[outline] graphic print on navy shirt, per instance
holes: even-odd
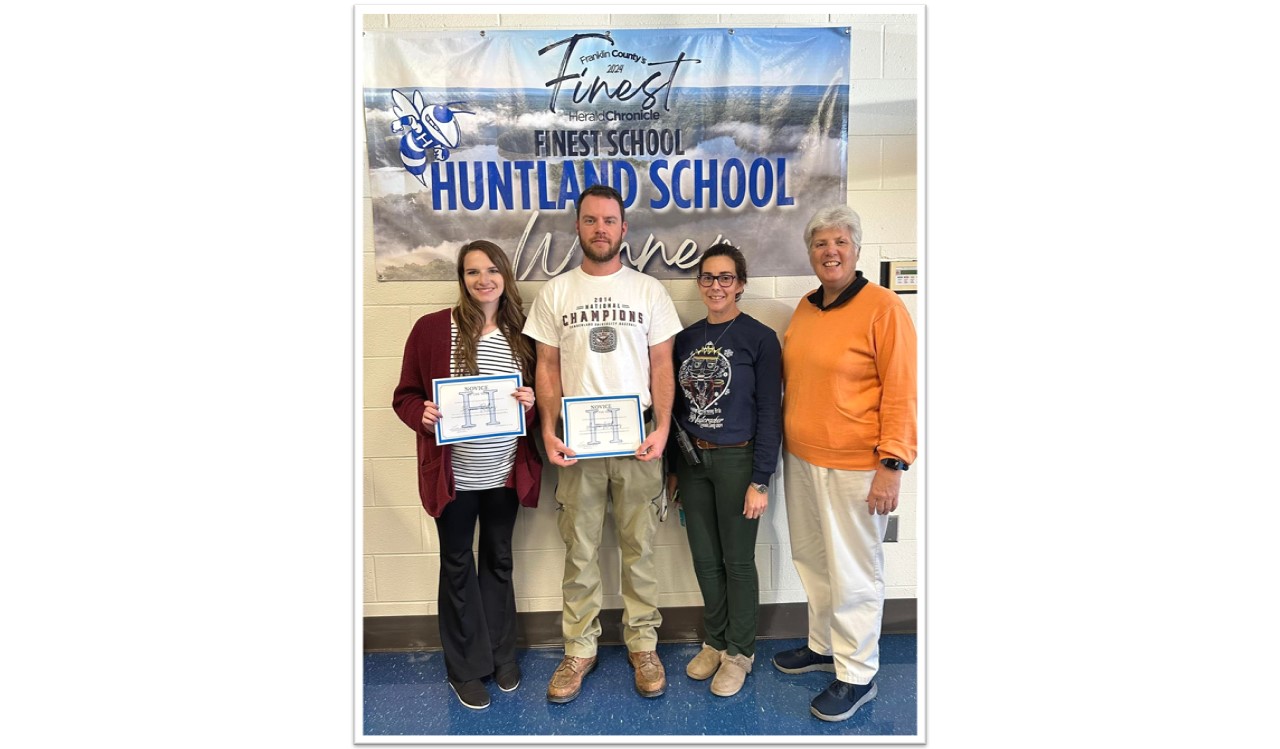
[[[730,348],[720,349],[709,342],[692,352],[679,367],[677,378],[682,391],[690,407],[689,422],[707,429],[719,429],[724,422],[721,409],[717,404],[730,393],[732,369],[729,359],[734,353]]]

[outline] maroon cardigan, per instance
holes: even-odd
[[[421,502],[427,513],[437,519],[445,507],[456,495],[450,446],[436,444],[434,428],[423,427],[421,419],[431,392],[431,379],[450,377],[451,354],[450,335],[451,309],[445,309],[422,317],[417,321],[406,343],[400,380],[394,392],[392,405],[399,418],[417,434],[418,483]],[[542,461],[529,436],[534,434],[537,421],[537,408],[527,413],[525,436],[518,437],[513,468],[505,486],[515,488],[520,504],[527,507],[537,507],[541,483]]]

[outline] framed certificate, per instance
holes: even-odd
[[[639,395],[566,397],[562,399],[562,414],[564,429],[564,441],[578,459],[625,456],[633,456],[646,436]]]
[[[500,375],[432,379],[434,399],[442,415],[435,425],[436,441],[441,445],[501,437],[525,435],[524,408],[511,393],[522,386],[522,377],[519,372]]]

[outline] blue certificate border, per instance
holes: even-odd
[[[568,407],[569,403],[596,402],[634,402],[641,444],[647,436],[639,394],[630,395],[598,396],[582,396],[562,398],[562,412],[561,416],[564,427],[565,444],[576,453],[574,457],[578,459],[607,457],[634,456],[636,450],[594,452],[586,451],[579,451],[574,445],[569,442],[571,435],[569,428]]]
[[[497,375],[444,378],[434,379],[432,382],[434,403],[440,404],[440,383],[452,385],[468,384],[480,382],[495,382],[512,381],[516,384],[513,390],[523,386],[522,375],[517,372]],[[452,437],[447,437],[442,434],[442,421],[437,421],[435,428],[436,441],[438,445],[443,445],[469,441],[475,441],[514,436],[524,436],[526,429],[524,406],[520,406],[517,410],[519,427],[516,431],[489,433],[479,437],[470,436]]]

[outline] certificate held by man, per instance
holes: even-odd
[[[634,456],[646,436],[639,394],[624,395],[567,397],[562,399],[562,415],[564,427],[564,443],[573,451],[575,459],[626,456]]]
[[[525,435],[525,410],[515,397],[514,392],[524,384],[519,372],[499,375],[432,379],[434,398],[441,415],[435,426],[436,442],[441,445],[476,441],[493,438]]]

